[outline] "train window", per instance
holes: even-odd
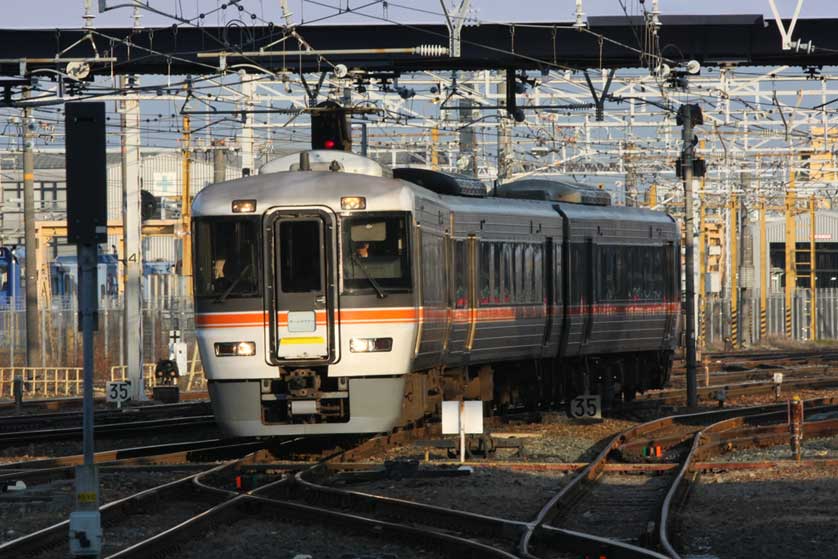
[[[342,218],[343,262],[343,287],[345,292],[373,291],[378,288],[386,290],[405,290],[411,287],[409,238],[406,214],[359,214]]]
[[[318,292],[322,291],[322,257],[320,256],[322,243],[321,236],[321,222],[313,220],[303,221],[281,221],[278,231],[279,263],[281,288],[283,292],[290,293]]]
[[[491,243],[485,242],[480,242],[480,254],[478,266],[479,270],[479,292],[478,299],[481,306],[489,304],[491,300],[491,294],[493,254],[493,247]]]
[[[512,245],[508,243],[503,243],[502,279],[501,302],[505,304],[513,301],[514,295],[514,289],[512,280],[513,268],[513,254]]]
[[[533,245],[529,244],[524,246],[524,300],[529,303],[534,301],[534,283],[535,279],[534,268],[534,258]]]
[[[435,303],[444,303],[446,291],[444,277],[445,277],[444,256],[444,238],[440,236],[432,234],[427,231],[423,231],[422,236],[422,254],[423,262],[434,264],[422,266],[422,273],[423,281],[422,298],[424,304]]]
[[[194,259],[195,293],[197,297],[214,297],[220,299],[239,297],[251,297],[260,295],[259,274],[257,254],[259,249],[257,234],[260,219],[254,216],[239,218],[206,218],[196,219],[194,223],[195,255]]]
[[[543,263],[543,245],[533,245],[533,302],[541,304],[547,302],[547,296],[544,292],[543,285],[544,274]]]
[[[493,243],[493,255],[492,262],[493,266],[492,271],[492,284],[491,303],[496,305],[501,302],[502,278],[501,272],[502,268],[502,243]]]

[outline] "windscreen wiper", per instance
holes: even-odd
[[[382,299],[386,297],[386,296],[378,282],[374,279],[365,266],[358,257],[356,253],[352,252],[352,258],[353,262],[357,264],[364,274],[366,278],[370,283],[377,293],[378,298]]]
[[[236,278],[230,285],[225,292],[218,297],[213,301],[216,303],[221,303],[225,301],[232,291],[238,284],[251,267],[251,264],[248,264],[239,274]]]

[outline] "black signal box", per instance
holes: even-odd
[[[351,152],[352,144],[351,129],[346,109],[334,101],[328,100],[316,105],[315,109],[311,114],[311,149],[325,149]]]
[[[67,241],[73,244],[95,244],[107,241],[107,192],[105,102],[74,102],[65,104],[67,216]]]

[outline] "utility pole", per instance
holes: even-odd
[[[213,140],[212,144],[213,150],[213,183],[225,182],[226,178],[226,166],[225,141],[222,139],[218,140]]]
[[[683,180],[685,203],[685,274],[686,318],[686,357],[687,401],[688,407],[693,408],[697,406],[698,400],[697,395],[696,360],[694,259],[693,179],[693,173],[695,142],[693,131],[693,125],[703,123],[700,107],[696,105],[682,104],[679,109],[678,122],[682,127],[681,175]]]
[[[706,341],[706,323],[705,316],[706,312],[707,290],[706,282],[707,266],[706,243],[707,245],[706,222],[705,177],[701,177],[700,190],[698,199],[699,203],[699,229],[698,254],[699,270],[698,277],[699,281],[698,296],[698,328],[697,343],[700,348],[704,349]]]
[[[760,256],[759,260],[760,264],[760,325],[759,336],[760,342],[764,342],[767,335],[767,305],[768,283],[768,268],[770,265],[770,260],[767,246],[766,227],[766,202],[764,196],[760,196],[759,205],[760,243]]]
[[[497,146],[497,175],[499,184],[509,177],[510,171],[509,164],[512,156],[510,131],[508,117],[507,108],[498,111]],[[497,86],[498,99],[502,100],[507,98],[507,80],[500,80]]]
[[[474,128],[468,124],[473,120],[474,116],[473,105],[471,99],[461,98],[459,101],[459,119],[462,124],[459,133],[459,149],[458,170],[463,171],[467,174],[477,175],[476,138]],[[461,168],[459,164],[463,159],[467,160],[465,169]]]
[[[241,156],[242,176],[248,176],[254,173],[253,135],[253,115],[249,112],[252,108],[253,92],[253,84],[250,77],[244,70],[239,70],[239,76],[243,100],[241,104],[243,112],[243,121],[241,137]]]
[[[734,193],[731,196],[729,203],[729,215],[730,271],[729,275],[730,281],[730,298],[731,302],[730,313],[730,335],[732,347],[735,350],[739,348],[739,280],[738,219],[738,195]]]
[[[439,142],[439,126],[434,126],[431,131],[431,164],[432,170],[439,170],[438,142]]]
[[[191,137],[190,118],[188,114],[183,116],[182,161],[181,221],[181,237],[182,241],[181,260],[181,273],[186,296],[192,296],[192,251],[191,228]]]
[[[795,217],[796,211],[795,174],[792,160],[789,169],[789,183],[785,198],[785,288],[784,292],[785,310],[785,333],[788,338],[793,338],[793,298],[796,285],[796,221]]]
[[[141,214],[141,197],[139,160],[140,142],[140,124],[139,103],[134,85],[135,77],[121,76],[121,87],[123,94],[121,122],[121,171],[123,194],[122,221],[123,225],[124,291],[124,310],[123,314],[127,376],[131,384],[132,399],[138,402],[145,399],[143,371],[142,279]]]
[[[810,228],[809,232],[810,274],[810,311],[809,315],[810,323],[809,327],[810,331],[809,340],[813,341],[817,339],[817,314],[816,271],[816,240],[817,236],[816,223],[816,204],[815,195],[811,194],[809,201],[809,220]]]
[[[38,275],[35,224],[36,216],[34,197],[34,123],[32,119],[32,108],[28,106],[23,109],[24,113],[23,124],[23,165],[24,201],[25,272],[26,344],[26,366],[36,366],[38,362],[39,337],[40,331],[38,309]],[[24,98],[28,99],[32,92],[27,88],[24,92]]]

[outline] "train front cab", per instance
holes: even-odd
[[[262,215],[196,219],[196,294],[199,341],[209,381],[209,390],[217,420],[228,435],[281,435],[388,431],[400,417],[404,373],[410,365],[406,356],[401,364],[399,358],[415,339],[416,311],[412,304],[409,229],[409,216],[406,212],[339,214],[324,206],[272,208]]]

